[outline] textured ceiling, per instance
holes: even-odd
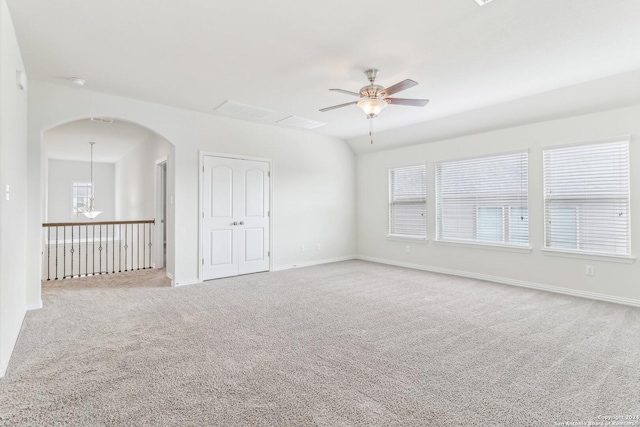
[[[496,0],[480,8],[473,0],[410,0],[393,3],[367,0],[304,2],[294,0],[230,2],[192,0],[185,2],[138,0],[66,0],[57,2],[42,0],[8,0],[29,78],[68,84],[67,77],[78,76],[87,80],[86,89],[116,94],[216,114],[213,109],[228,100],[276,111],[273,115],[255,121],[271,124],[291,114],[327,123],[313,132],[347,139],[358,152],[361,138],[369,131],[364,114],[354,106],[322,113],[317,109],[354,100],[347,95],[327,91],[330,87],[356,91],[367,82],[362,72],[371,66],[381,69],[377,83],[388,86],[409,77],[421,84],[396,96],[431,99],[427,108],[390,106],[373,122],[381,137],[376,140],[377,150],[418,138],[419,134],[399,139],[389,130],[407,127],[421,133],[432,127],[458,129],[458,134],[505,125],[504,114],[486,114],[481,126],[470,126],[466,112],[477,112],[501,106],[508,112],[510,103],[520,100],[520,115],[510,122],[524,122],[539,114],[541,98],[536,96],[572,86],[576,92],[563,92],[569,99],[550,110],[562,116],[579,110],[580,84],[617,75],[625,82],[640,65],[640,0],[561,0]],[[607,92],[593,102],[608,106],[629,101]],[[527,116],[529,106],[535,113]],[[453,134],[440,132],[439,137]]]

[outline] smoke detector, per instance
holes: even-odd
[[[80,87],[84,86],[86,82],[84,79],[76,77],[71,77],[69,80],[74,84]]]

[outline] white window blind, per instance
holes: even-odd
[[[528,152],[523,152],[503,154],[436,163],[436,183],[437,239],[445,241],[457,241],[520,246],[527,246],[529,242],[528,191]]]
[[[427,235],[426,230],[427,226],[426,219],[426,164],[391,168],[388,175],[389,197],[388,213],[389,217],[389,226],[388,235],[393,236],[426,239]]]
[[[73,215],[77,216],[81,215],[83,211],[88,207],[89,200],[91,193],[91,189],[92,183],[88,182],[73,182],[73,189],[72,187],[73,197],[72,201],[73,205]]]
[[[619,140],[610,142],[589,144],[550,149],[543,151],[544,186],[545,247],[551,249],[625,256],[630,256],[630,232],[629,209],[630,202],[629,175],[629,140]]]

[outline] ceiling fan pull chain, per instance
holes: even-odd
[[[370,139],[370,143],[373,144],[373,118],[370,118],[369,120],[370,126],[369,133]]]

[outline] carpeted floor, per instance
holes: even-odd
[[[599,416],[640,415],[640,309],[508,286],[357,261],[347,262],[225,279],[179,288],[170,288],[161,271],[151,270],[45,284],[43,291],[44,309],[28,313],[6,377],[0,380],[0,425],[166,426],[551,426],[566,422],[598,421]]]

